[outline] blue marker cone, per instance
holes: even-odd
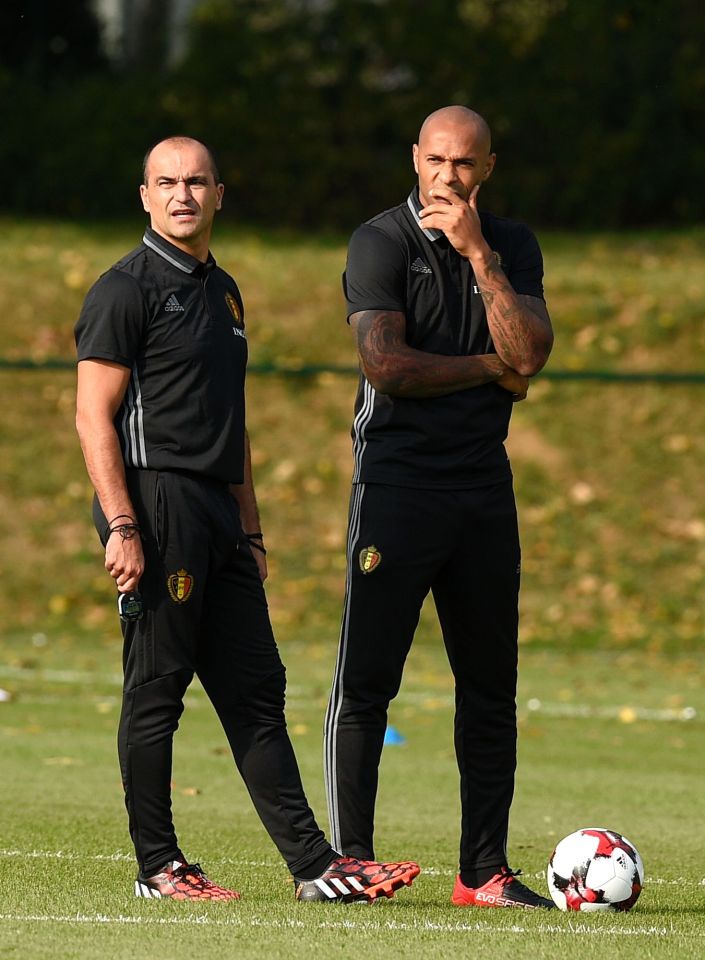
[[[399,732],[395,727],[388,725],[386,729],[383,744],[384,746],[391,745],[400,745],[405,743],[405,737],[399,733]]]

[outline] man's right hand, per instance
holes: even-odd
[[[505,372],[495,381],[498,385],[512,394],[514,402],[518,402],[525,399],[529,390],[530,379],[518,373],[511,368],[507,368]]]
[[[142,543],[139,534],[129,539],[123,539],[117,530],[110,535],[106,545],[105,560],[105,567],[115,581],[119,592],[125,593],[137,590],[142,575],[144,571],[144,556]]]

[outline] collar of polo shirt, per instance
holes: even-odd
[[[419,189],[416,185],[407,198],[407,204],[417,225],[427,239],[433,242],[444,236],[442,231],[435,229],[427,229],[422,226],[422,222],[419,214],[422,207],[419,196]]]
[[[169,242],[150,227],[147,227],[143,237],[143,243],[168,262],[183,272],[194,275],[200,271],[210,271],[216,266],[215,260],[209,250],[207,261],[204,263]]]

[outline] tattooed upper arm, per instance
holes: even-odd
[[[405,315],[401,312],[372,310],[351,314],[350,325],[356,338],[357,346],[363,368],[374,368],[388,361],[398,350],[406,345],[405,335],[406,327]]]

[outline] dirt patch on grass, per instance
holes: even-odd
[[[506,447],[510,460],[517,462],[534,462],[540,464],[544,469],[556,470],[565,466],[566,460],[564,451],[549,442],[538,429],[526,423],[518,422],[511,427]]]

